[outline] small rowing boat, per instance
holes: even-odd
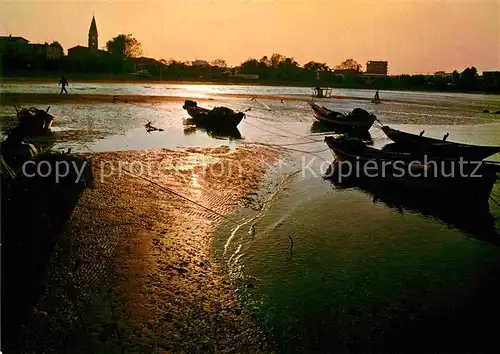
[[[486,203],[497,179],[497,174],[499,166],[481,161],[459,161],[452,159],[427,158],[423,156],[410,153],[388,152],[370,147],[360,140],[348,137],[342,137],[336,138],[328,135],[324,140],[333,153],[335,160],[334,164],[343,170],[337,175],[341,178],[362,178],[377,179],[399,184],[412,189],[421,189],[420,193],[430,193],[429,196],[436,194],[467,202]]]
[[[216,107],[211,110],[205,108],[199,107],[195,101],[190,100],[186,100],[183,107],[192,118],[194,122],[198,125],[209,127],[228,128],[235,128],[241,121],[245,117],[245,113],[241,112],[236,112],[226,107]]]
[[[387,126],[383,126],[382,129],[389,139],[393,140],[399,146],[411,152],[435,156],[439,156],[443,158],[462,158],[467,161],[474,161],[481,160],[497,153],[500,152],[500,147],[494,146],[487,146],[471,145],[447,141],[445,140],[447,136],[442,140],[423,136],[423,132],[419,135],[405,132],[394,129]]]
[[[50,105],[45,111],[34,107],[17,109],[17,107],[15,106],[17,117],[19,121],[20,125],[27,135],[33,135],[45,133],[50,132],[52,123],[54,122],[55,118],[54,116],[48,113]]]
[[[354,109],[352,112],[346,115],[342,113],[331,110],[323,106],[320,106],[314,103],[310,102],[310,105],[313,110],[315,118],[319,121],[325,122],[339,127],[359,130],[368,131],[376,119],[375,115],[371,114],[364,110],[359,108]]]

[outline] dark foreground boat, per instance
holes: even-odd
[[[211,110],[205,108],[199,107],[195,101],[190,100],[186,100],[183,107],[192,118],[197,125],[215,128],[236,128],[241,121],[245,117],[245,113],[241,112],[236,112],[226,107],[216,107]]]
[[[329,123],[336,126],[343,128],[347,128],[365,131],[368,131],[373,124],[376,119],[376,116],[362,109],[357,108],[347,115],[342,113],[331,110],[323,106],[320,106],[314,103],[310,102],[310,105],[313,110],[315,118],[320,121]]]
[[[385,134],[399,146],[409,151],[435,156],[439,156],[445,158],[462,158],[467,161],[478,161],[497,153],[500,152],[500,147],[494,146],[481,146],[458,143],[426,137],[401,131],[391,128],[387,126],[383,126],[382,129]]]
[[[56,117],[48,113],[50,105],[45,111],[34,107],[17,109],[16,105],[15,107],[20,126],[28,135],[34,135],[46,133],[51,131],[51,127]]]
[[[1,198],[1,240],[2,246],[1,271],[2,281],[1,294],[2,300],[1,305],[2,321],[1,326],[4,350],[10,346],[16,347],[16,339],[21,326],[31,314],[32,307],[36,304],[43,291],[43,279],[45,270],[60,234],[84,190],[93,186],[93,177],[90,162],[85,158],[69,154],[55,153],[38,153],[20,143],[16,152],[13,139],[7,146],[3,145],[0,156]],[[6,161],[14,161],[16,167],[9,166]]]
[[[335,138],[326,136],[325,141],[333,153],[339,178],[370,178],[390,181],[415,190],[415,193],[425,192],[434,197],[438,195],[445,198],[449,198],[466,203],[476,203],[483,206],[487,205],[491,191],[497,179],[498,166],[481,161],[458,161],[454,159],[429,158],[416,154],[392,152],[386,152],[368,146],[357,139],[345,137]]]

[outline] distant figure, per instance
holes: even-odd
[[[424,130],[420,132],[419,136],[423,136],[423,135],[425,132],[425,130]]]
[[[377,90],[374,97],[373,102],[376,103],[380,103],[379,92],[379,90]]]
[[[443,138],[443,141],[446,141],[447,137],[448,139],[449,133],[446,133]]]
[[[63,76],[62,76],[58,84],[58,85],[62,85],[60,94],[67,94],[66,86],[69,86],[69,84],[65,77]]]

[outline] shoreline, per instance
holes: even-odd
[[[234,150],[222,145],[218,148],[191,148],[180,151],[161,149],[84,154],[92,161],[96,185],[95,189],[86,191],[73,212],[48,272],[47,288],[25,333],[26,351],[66,351],[68,342],[76,352],[185,352],[194,353],[219,352],[268,352],[265,336],[248,318],[240,306],[236,290],[227,275],[223,274],[212,252],[214,232],[222,221],[222,216],[232,213],[245,196],[260,189],[267,171],[266,164],[275,161],[278,153],[264,147],[247,146]],[[101,166],[129,166],[132,171],[140,163],[149,165],[148,178],[217,212],[211,213],[144,180]],[[244,169],[230,169],[235,162]],[[220,171],[228,173],[220,177]]]
[[[256,81],[242,80],[192,79],[170,79],[164,80],[149,78],[128,77],[114,78],[86,78],[75,75],[75,79],[69,81],[76,83],[109,83],[118,84],[122,83],[141,84],[202,85],[218,85],[241,86],[259,86],[282,87],[296,87],[313,88],[317,86],[324,87],[330,87],[334,89],[347,89],[377,91],[377,85],[369,86],[341,85],[324,82],[302,82],[288,81],[290,82],[255,80]],[[3,83],[14,83],[39,84],[52,83],[57,84],[61,75],[55,75],[53,76],[35,76],[31,77],[23,76],[0,76],[0,85]],[[500,95],[500,92],[478,91],[456,90],[443,90],[428,88],[379,88],[380,91],[422,92],[445,93],[471,94]]]
[[[56,93],[12,93],[6,92],[0,94],[0,104],[5,105],[19,105],[20,103],[57,104],[94,103],[114,103],[118,104],[123,103],[149,103],[151,104],[165,102],[183,102],[188,99],[203,102],[217,101],[217,97],[228,98],[244,98],[251,99],[256,97],[266,100],[275,100],[305,102],[311,102],[311,96],[305,95],[288,96],[253,94],[242,94],[238,93],[234,94],[219,93],[204,97],[174,96],[148,95],[119,95],[97,94],[70,94],[63,95]],[[345,96],[331,95],[327,100],[331,99],[364,101],[371,102],[373,98],[365,97]],[[407,102],[403,100],[387,99],[383,99],[381,103],[386,103],[395,102],[404,103]],[[115,102],[113,100],[114,97],[119,100]]]

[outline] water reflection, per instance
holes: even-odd
[[[184,135],[190,135],[196,133],[197,131],[201,131],[206,132],[208,136],[217,139],[224,139],[235,140],[242,139],[242,135],[237,127],[209,127],[197,125],[194,122],[192,118],[188,118],[184,120]]]
[[[457,203],[456,199],[439,198],[429,193],[420,193],[412,189],[385,180],[364,178],[344,178],[340,180],[336,175],[334,166],[331,164],[325,173],[324,178],[329,180],[336,188],[343,189],[355,188],[364,193],[373,197],[373,203],[381,202],[390,208],[396,210],[402,214],[406,211],[415,212],[426,217],[434,218],[451,227],[455,227],[467,233],[473,237],[479,240],[488,242],[496,246],[500,246],[500,236],[495,227],[495,220],[490,211],[487,203],[484,204],[464,205],[464,203]]]
[[[310,129],[310,133],[331,133],[344,134],[358,138],[368,143],[369,144],[373,144],[373,141],[369,131],[363,131],[352,129],[344,129],[340,127],[330,124],[327,122],[314,121]]]

